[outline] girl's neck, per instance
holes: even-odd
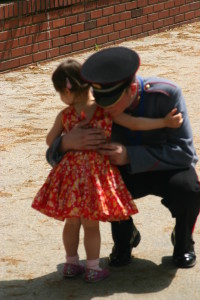
[[[90,108],[96,107],[96,106],[93,95],[92,94],[90,90],[83,93],[74,98],[74,103],[72,104],[74,107],[77,113],[80,114],[83,110],[86,114],[92,109]]]

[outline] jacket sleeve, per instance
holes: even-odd
[[[193,143],[193,137],[191,128],[188,116],[184,98],[179,87],[173,90],[173,93],[169,99],[168,103],[159,101],[160,105],[159,109],[160,115],[165,116],[169,112],[171,108],[176,107],[178,108],[178,112],[182,113],[184,121],[181,127],[176,129],[166,128],[161,131],[164,132],[164,138],[161,142],[149,143],[143,145],[131,146],[127,146],[128,155],[130,160],[130,164],[128,167],[129,173],[138,173],[150,171],[157,171],[173,169],[177,169],[186,168],[190,166],[195,164],[198,160],[195,149]],[[155,138],[152,134],[152,140]]]
[[[61,160],[63,158],[64,154],[59,152],[59,150],[61,142],[62,136],[61,136],[57,138],[56,138],[52,145],[47,149],[46,154],[46,159],[49,164],[53,167],[58,164]]]

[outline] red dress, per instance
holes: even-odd
[[[61,220],[72,217],[83,217],[87,219],[103,221],[117,221],[127,219],[129,216],[138,212],[132,198],[125,185],[117,168],[111,164],[108,158],[92,150],[85,150],[83,151],[68,151],[64,156],[60,163],[51,170],[45,182],[37,194],[32,204],[33,208],[48,216]],[[112,121],[110,117],[106,115],[103,109],[98,106],[89,124],[90,127],[101,128],[109,140],[111,135]],[[63,111],[63,126],[65,131],[70,131],[74,126],[80,122],[80,119],[72,105]]]

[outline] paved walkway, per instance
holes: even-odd
[[[61,238],[63,223],[48,218],[39,214],[30,208],[33,197],[48,173],[50,168],[46,162],[44,156],[46,148],[45,142],[45,136],[62,104],[52,87],[51,78],[52,72],[62,59],[58,59],[52,62],[26,68],[22,70],[0,75],[1,118],[0,122],[1,138],[0,145],[1,155],[0,159],[1,169],[0,182],[1,188],[0,195],[1,199],[0,204],[1,213],[0,224],[0,300],[39,300],[102,299],[121,300],[125,299],[176,300],[200,300],[200,220],[198,221],[194,237],[196,241],[196,252],[199,259],[195,268],[184,270],[174,268],[171,262],[171,255],[173,250],[170,240],[170,235],[174,225],[174,221],[167,210],[160,203],[160,198],[148,196],[137,201],[140,213],[134,218],[142,236],[142,240],[138,248],[133,251],[133,263],[127,267],[111,270],[110,278],[97,284],[86,284],[81,277],[74,280],[63,280],[61,272],[65,258]],[[185,95],[192,126],[197,152],[200,156],[200,82],[199,77],[200,55],[200,22],[139,40],[127,42],[122,45],[138,50],[141,57],[141,66],[139,74],[145,76],[152,75],[163,76],[176,81],[182,88]],[[105,265],[112,246],[109,223],[101,224],[102,240],[101,259]],[[81,260],[86,259],[83,247],[83,232],[81,232],[80,253]],[[91,53],[87,52],[81,55],[75,55],[81,62]],[[197,170],[200,175],[200,167],[198,163]]]

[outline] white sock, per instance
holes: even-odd
[[[79,265],[79,257],[77,254],[76,256],[70,257],[71,256],[66,256],[66,262],[71,264],[78,265]]]
[[[88,269],[92,269],[100,271],[101,270],[102,270],[99,266],[99,259],[94,259],[96,260],[87,260],[86,262],[86,266]]]

